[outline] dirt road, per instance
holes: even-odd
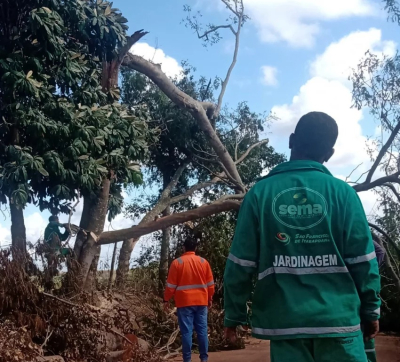
[[[251,339],[245,350],[233,351],[229,351],[214,353],[210,353],[209,362],[270,362],[269,343],[265,341],[259,341]],[[379,336],[376,342],[376,346],[378,357],[378,362],[400,362],[400,338],[385,336]],[[197,356],[193,356],[193,362],[197,361]],[[173,361],[182,362],[181,357]]]

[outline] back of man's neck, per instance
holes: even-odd
[[[317,162],[323,164],[324,162],[319,161],[311,159],[310,158],[310,157],[299,155],[291,155],[290,160],[291,161],[310,161]]]

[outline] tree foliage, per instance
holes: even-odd
[[[378,123],[381,129],[381,135],[370,142],[368,152],[371,159],[372,166],[353,186],[357,191],[374,190],[378,198],[380,212],[375,218],[372,230],[375,238],[385,247],[387,253],[386,262],[381,271],[382,279],[382,290],[381,294],[383,302],[382,325],[384,329],[395,330],[395,325],[399,325],[399,316],[398,312],[400,289],[400,269],[399,265],[400,259],[399,227],[400,179],[400,100],[398,96],[400,80],[400,56],[386,57],[368,52],[353,73],[352,79],[353,83],[353,97],[356,108],[368,107],[371,115]],[[397,5],[392,1],[392,6]],[[392,7],[390,11],[396,11]]]
[[[6,196],[22,209],[28,202],[35,202],[53,212],[68,212],[68,202],[79,195],[94,195],[104,177],[109,177],[115,185],[112,190],[115,194],[110,200],[111,217],[121,210],[120,194],[122,185],[142,182],[137,162],[143,158],[147,148],[146,138],[148,134],[145,123],[145,113],[137,116],[118,103],[119,93],[117,88],[105,88],[103,82],[103,65],[116,57],[118,48],[126,44],[126,19],[107,1],[18,0],[14,1],[3,1],[0,7],[2,19],[0,26],[0,184],[0,202],[6,202]]]

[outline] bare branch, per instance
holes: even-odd
[[[127,44],[120,49],[118,55],[119,65],[121,65],[122,61],[133,45],[146,35],[149,33],[145,32],[142,28],[131,35],[133,36],[127,37]]]
[[[193,195],[195,192],[214,185],[215,185],[217,180],[215,177],[214,181],[210,180],[212,181],[197,184],[191,187],[185,192],[170,199],[169,202],[170,205],[177,203],[186,199]]]
[[[123,229],[115,231],[103,232],[98,240],[97,245],[104,245],[114,243],[123,240],[140,238],[139,237],[167,227],[202,218],[223,212],[235,210],[239,209],[241,204],[239,201],[231,200],[222,201],[218,200],[210,204],[204,205],[196,209],[170,215],[159,219],[155,221],[151,221],[147,223],[131,227],[132,228]]]
[[[393,130],[390,136],[387,141],[383,146],[380,151],[376,159],[367,176],[365,183],[370,183],[375,172],[381,161],[392,144],[394,140],[400,131],[400,120],[399,120],[396,126]]]
[[[211,27],[208,31],[204,32],[201,36],[199,33],[196,28],[196,31],[199,39],[201,39],[205,37],[207,40],[209,34],[213,33],[219,29],[226,28],[230,29],[235,36],[236,34],[236,32],[232,26],[232,25],[228,24],[230,25],[223,25],[215,26]]]
[[[244,161],[245,159],[253,149],[262,145],[268,143],[268,140],[263,140],[261,141],[256,143],[250,146],[242,155],[238,160],[236,160],[235,164],[238,164]]]
[[[221,109],[223,100],[226,90],[228,84],[233,70],[236,64],[239,50],[240,42],[241,29],[243,24],[244,9],[242,4],[242,9],[240,13],[236,12],[232,9],[227,1],[222,0],[227,7],[233,12],[237,15],[238,19],[236,32],[234,32],[235,36],[235,47],[233,57],[231,64],[228,69],[227,73],[224,80],[222,82],[221,87],[221,91],[218,100],[217,107],[214,114],[214,117],[218,117]]]
[[[231,200],[233,199],[237,200],[241,200],[247,195],[244,193],[240,194],[230,194],[222,196],[217,200],[220,201]]]
[[[177,184],[182,174],[190,162],[190,160],[186,159],[176,171],[171,180],[167,186],[163,191],[160,198],[162,200],[164,200],[170,197],[171,192],[173,189]]]
[[[225,183],[228,187],[233,187],[233,186],[229,181],[228,183],[228,178],[224,172],[217,173],[213,171],[205,165],[200,163],[199,162],[195,160],[194,162],[195,162],[201,167],[207,170],[211,175],[215,176],[215,178],[220,180]],[[219,165],[221,164],[217,161]]]
[[[167,186],[162,192],[158,201],[152,209],[147,212],[138,225],[141,225],[153,220],[167,208],[171,203],[170,195],[172,191],[179,181],[182,174],[188,165],[190,161],[189,159],[186,159],[176,171],[171,180]]]
[[[189,111],[197,121],[200,127],[205,134],[216,154],[232,176],[238,183],[242,182],[234,161],[214,130],[206,111],[207,107],[205,103],[197,101],[182,91],[172,83],[172,81],[162,72],[160,67],[138,56],[128,53],[122,64],[147,76],[178,106]]]
[[[220,166],[221,166],[224,172],[223,172],[226,177],[231,181],[235,188],[236,189],[237,189],[244,193],[246,192],[245,186],[240,181],[240,183],[235,180],[230,174],[229,172],[223,164],[224,163],[220,162]]]
[[[237,1],[235,1],[236,8],[235,9],[230,5],[229,0],[221,0],[226,6],[229,10],[237,16],[243,15],[243,1],[241,1],[242,8],[239,13],[237,7]]]
[[[66,240],[63,244],[62,247],[64,247],[69,244],[69,242],[73,234],[71,227],[71,220],[74,212],[76,208],[80,201],[80,195],[79,191],[78,191],[76,203],[71,207],[68,220],[67,228],[69,232],[69,234]]]
[[[394,186],[395,185],[393,185],[389,183],[382,185],[389,188],[390,188],[393,193],[396,197],[399,202],[400,202],[400,195]]]
[[[352,175],[362,164],[361,162],[360,164],[353,169],[350,174],[346,177],[345,182],[349,181],[348,180]]]
[[[369,183],[365,182],[361,184],[355,185],[352,187],[358,192],[367,191],[376,187],[386,185],[384,184],[391,183],[400,183],[400,178],[399,180],[400,172],[397,172],[397,173],[387,176],[378,179]]]
[[[200,155],[194,155],[194,158],[204,161],[208,163],[220,164],[218,160],[216,159],[211,159],[199,156]]]

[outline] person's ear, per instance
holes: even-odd
[[[289,149],[293,149],[294,145],[295,134],[293,133],[292,133],[289,138]]]
[[[333,147],[326,155],[324,159],[324,162],[328,162],[330,158],[334,155],[335,151],[335,150]]]

